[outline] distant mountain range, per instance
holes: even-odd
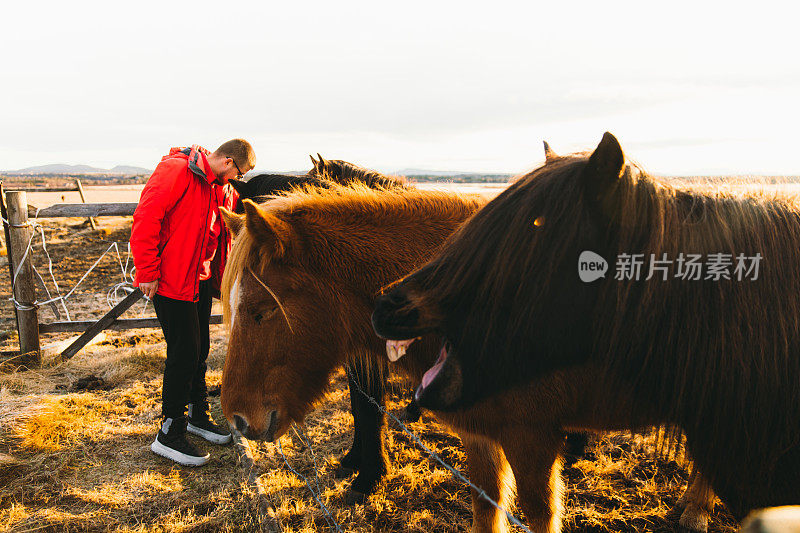
[[[83,165],[49,164],[47,165],[35,166],[17,170],[3,171],[5,175],[23,175],[46,174],[105,174],[128,175],[148,175],[152,173],[152,170],[140,167],[125,165],[118,165],[110,169],[106,169]]]

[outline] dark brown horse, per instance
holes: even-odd
[[[308,176],[344,185],[352,183],[362,183],[371,188],[385,188],[390,189],[411,187],[404,177],[388,175],[383,174],[377,171],[364,168],[349,162],[340,160],[325,160],[321,155],[317,154],[318,159],[311,158],[313,168],[308,172]]]
[[[554,158],[510,187],[462,226],[434,259],[392,287],[378,301],[372,319],[378,334],[399,341],[434,332],[444,338],[439,359],[427,372],[416,395],[423,406],[454,413],[485,409],[489,423],[473,430],[501,442],[516,477],[521,504],[532,525],[558,529],[558,428],[569,427],[599,430],[669,425],[682,429],[696,465],[737,518],[753,508],[800,503],[800,356],[800,212],[793,198],[725,195],[677,190],[627,164],[617,140],[608,133],[593,153]],[[730,259],[729,279],[704,272],[699,280],[679,276],[678,265],[648,277],[648,267],[666,265],[650,259],[679,261],[697,253],[709,264]],[[593,281],[581,281],[579,258],[588,250],[608,260],[610,271]],[[618,268],[632,253],[646,258],[642,276],[619,276],[632,271]],[[734,269],[739,255],[749,260],[744,278]],[[757,276],[751,268],[763,257]]]
[[[365,168],[343,160],[326,160],[318,154],[318,161],[311,157],[313,166],[306,175],[280,174],[259,174],[244,180],[232,179],[228,181],[240,196],[233,211],[237,213],[243,213],[243,199],[250,199],[257,201],[294,189],[309,186],[327,188],[333,183],[344,185],[352,183],[362,183],[372,188],[401,188],[410,187],[402,177],[384,175],[376,171]]]
[[[234,208],[235,213],[243,213],[243,200],[247,199],[258,200],[297,188],[302,188],[306,186],[311,186],[328,188],[328,181],[305,175],[271,174],[259,174],[251,177],[246,181],[234,179],[228,181],[236,191],[239,197]]]

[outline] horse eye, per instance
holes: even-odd
[[[264,312],[259,312],[253,315],[253,319],[256,323],[260,323],[264,318],[270,319],[275,315],[279,308],[275,307]]]

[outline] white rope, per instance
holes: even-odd
[[[106,301],[110,308],[114,307],[123,299],[118,295],[121,290],[129,293],[134,290],[133,284],[135,267],[128,271],[131,256],[130,243],[127,243],[126,258],[123,264],[118,242],[112,242],[109,246],[94,262],[78,281],[66,294],[62,295],[53,271],[53,262],[48,250],[43,226],[37,222],[39,210],[38,208],[34,218],[26,223],[17,225],[9,224],[7,220],[3,218],[4,222],[12,227],[29,227],[33,229],[22,258],[18,263],[14,271],[12,279],[12,294],[10,299],[13,303],[16,309],[23,311],[37,309],[42,306],[56,302],[60,303],[66,315],[67,321],[72,321],[66,302],[108,253],[114,250],[120,269],[122,281],[112,286],[106,293]],[[52,296],[41,276],[32,264],[33,270],[42,282],[47,298],[44,302],[37,300],[30,304],[22,303],[16,299],[15,290],[17,279],[26,260],[33,249],[33,242],[37,235],[37,231],[41,237],[41,245],[48,262],[48,271],[52,280],[56,297]],[[140,315],[144,315],[149,299],[145,298],[145,302]]]
[[[53,272],[53,262],[46,245],[46,240],[44,234],[44,230],[42,226],[38,225],[42,241],[42,248],[48,260],[48,271],[53,282],[56,294],[60,296],[60,289]],[[71,320],[70,314],[65,302],[62,298],[60,302],[64,311],[68,321]],[[50,299],[50,294],[43,279],[42,281],[48,296]]]
[[[116,242],[113,242],[106,250],[92,265],[84,274],[81,278],[73,287],[63,298],[68,299],[77,288],[88,276],[99,263],[112,248],[114,248],[118,250],[118,246]]]
[[[34,310],[38,308],[36,301],[31,305],[27,305],[17,301],[15,297],[15,293],[16,281],[20,271],[31,249],[33,240],[36,234],[35,229],[31,235],[22,258],[18,263],[11,280],[12,282],[11,300],[14,302],[16,309],[23,311]],[[4,219],[5,224],[6,223],[11,227],[28,227],[32,225],[30,221],[25,224],[15,225],[17,224],[12,224]],[[39,213],[38,207],[33,220],[33,224],[35,224]]]

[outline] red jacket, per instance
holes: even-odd
[[[220,219],[219,205],[232,206],[235,201],[233,189],[224,180],[219,180],[210,169],[204,150],[194,147],[190,149],[174,148],[162,159],[142,191],[139,203],[134,213],[130,244],[136,270],[134,285],[159,280],[157,294],[178,300],[197,301],[199,296],[199,280],[212,278],[217,292],[230,244],[230,236]]]

